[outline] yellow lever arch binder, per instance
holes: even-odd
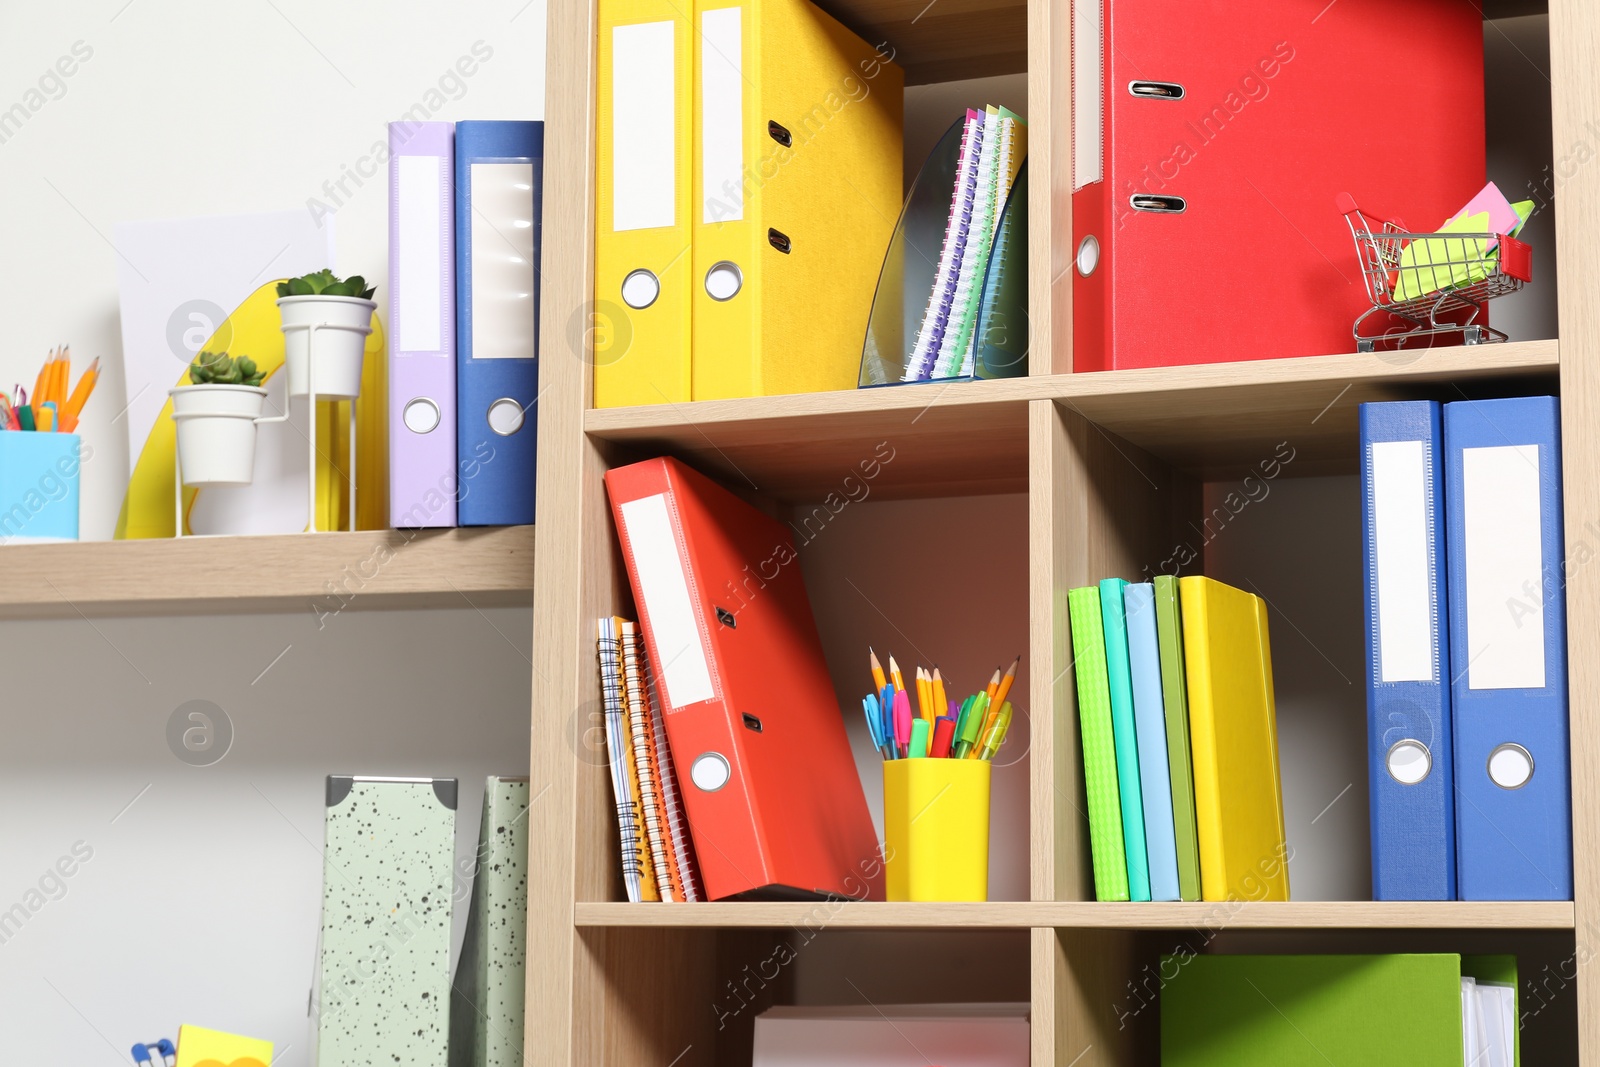
[[[692,397],[696,400],[853,388],[880,266],[902,203],[904,75],[886,44],[880,52],[807,0],[699,0],[694,4],[693,305]]]
[[[673,403],[690,400],[690,300],[691,60],[693,49],[687,8],[669,0],[602,0],[600,6],[597,77],[595,298],[588,325],[593,328],[594,402],[595,407]]]

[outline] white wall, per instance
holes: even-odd
[[[484,775],[528,772],[531,611],[459,609],[410,613],[345,611],[320,631],[309,608],[279,615],[0,623],[0,888],[0,912],[21,901],[79,840],[93,853],[20,930],[0,943],[0,1011],[11,1056],[28,1062],[127,1064],[130,1044],[170,1035],[185,1021],[274,1039],[287,1067],[306,1064],[305,1015],[318,920],[324,774],[456,775],[462,782],[457,855],[472,852]],[[78,370],[99,354],[109,369],[81,423],[96,458],[84,468],[84,536],[109,537],[122,496],[127,443],[117,415],[123,403],[113,225],[126,220],[303,208],[383,138],[388,119],[425,100],[441,119],[543,117],[544,0],[445,4],[395,0],[383,5],[330,5],[288,0],[244,4],[141,0],[46,6],[0,0],[0,114],[22,102],[27,119],[0,131],[0,386],[31,382],[48,347],[70,342]],[[381,176],[347,188],[335,213],[339,270],[386,281],[386,192]],[[228,756],[210,768],[185,765],[169,751],[164,731],[173,709],[191,699],[211,700],[229,714],[237,733]],[[77,44],[87,55],[63,81],[38,80]],[[493,52],[466,79],[453,70],[478,40]]]

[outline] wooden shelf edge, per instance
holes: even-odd
[[[1055,902],[908,903],[818,901],[679,904],[646,904],[579,902],[574,907],[575,927],[928,929],[933,928],[1002,929],[1032,928],[1089,929],[1573,929],[1576,916],[1572,902],[1378,902],[1356,901],[1264,903],[1139,903]]]
[[[588,410],[584,414],[584,428],[591,436],[614,440],[649,439],[687,430],[701,432],[721,427],[786,420],[854,419],[911,414],[939,409],[1023,405],[1030,400],[1051,399],[1066,403],[1226,389],[1271,389],[1326,383],[1367,381],[1377,384],[1404,384],[1559,371],[1559,342],[1553,339],[1490,345],[1445,347],[1408,353],[1342,354],[1072,374],[1060,374],[966,383],[924,383],[868,389]]]
[[[224,613],[305,610],[317,614],[365,608],[492,606],[531,602],[534,556],[533,526],[434,530],[391,530],[2,546],[0,556],[8,580],[0,585],[0,618],[30,618]]]

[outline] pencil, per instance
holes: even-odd
[[[995,698],[1001,679],[1001,672],[997,666],[992,677],[986,688],[985,693],[990,705],[994,704]]]
[[[874,681],[876,691],[881,691],[887,684],[881,664],[874,651],[869,645],[869,657],[871,673]]]
[[[905,688],[902,674],[892,654],[890,655],[889,662],[890,677],[897,692],[903,692]]]
[[[51,350],[36,379],[35,386],[30,395],[33,404],[37,405],[48,399],[48,390],[55,354],[54,350]]]
[[[97,383],[100,360],[97,356],[80,377],[61,413],[61,428],[66,432],[73,432],[76,428],[79,416]]]
[[[929,719],[930,695],[930,682],[925,670],[920,666],[916,668],[917,706],[918,717],[925,721]]]
[[[933,671],[932,677],[933,683],[933,707],[936,715],[942,714],[947,704],[947,695],[945,685],[938,667],[936,666]]]
[[[993,706],[998,707],[1003,706],[1007,698],[1010,689],[1014,683],[1016,670],[1020,663],[1020,655],[1018,655],[1011,666],[1007,669],[991,702]]]

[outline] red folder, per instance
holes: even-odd
[[[1102,106],[1081,92],[1073,201],[1074,279],[1074,370],[1087,371],[1355,352],[1350,326],[1368,304],[1350,235],[1334,203],[1342,191],[1387,218],[1402,217],[1414,229],[1432,230],[1467,203],[1485,182],[1483,24],[1478,4],[1449,0],[1087,0],[1105,13],[1102,33],[1076,50],[1091,62],[1100,43]],[[1095,126],[1101,119],[1102,165],[1096,178]]]
[[[788,529],[677,460],[662,458],[613,469],[605,480],[656,680],[667,735],[708,899],[828,895],[883,900],[881,856]]]

